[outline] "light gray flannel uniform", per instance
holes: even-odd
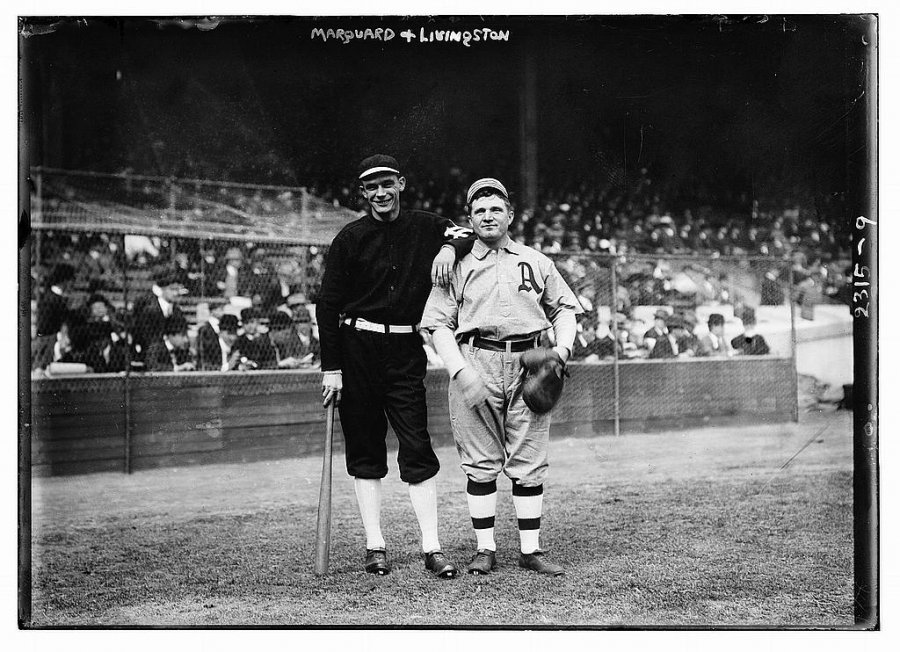
[[[421,327],[432,331],[441,326],[451,329],[460,341],[463,336],[477,331],[481,337],[497,340],[516,340],[538,335],[552,326],[553,319],[562,311],[583,312],[576,298],[550,259],[538,251],[510,240],[494,252],[479,240],[475,242],[472,251],[455,265],[449,288],[434,287],[425,306]],[[477,483],[495,480],[501,471],[524,486],[540,486],[546,477],[550,414],[537,415],[526,406],[521,395],[520,353],[485,350],[461,341],[460,350],[465,362],[480,374],[490,394],[489,405],[474,409],[467,405],[455,382],[449,382],[449,407],[452,429],[464,472]],[[447,369],[454,375],[457,369]]]

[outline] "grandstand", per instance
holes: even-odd
[[[198,330],[225,313],[259,306],[265,322],[290,290],[314,320],[316,295],[328,245],[341,227],[359,214],[353,179],[354,162],[378,149],[396,154],[408,179],[402,203],[461,221],[464,188],[481,175],[503,178],[516,206],[512,237],[551,256],[586,308],[583,330],[605,337],[613,314],[628,319],[629,355],[596,361],[595,377],[608,379],[621,362],[624,377],[647,379],[661,373],[673,383],[657,389],[679,395],[702,417],[702,397],[684,395],[689,380],[719,363],[697,360],[654,361],[641,339],[659,310],[679,317],[700,337],[712,312],[724,315],[726,335],[739,338],[751,313],[770,353],[753,362],[736,354],[722,377],[760,384],[777,368],[782,400],[796,394],[797,374],[812,374],[836,387],[850,378],[851,226],[847,218],[867,202],[866,166],[847,153],[867,151],[865,79],[857,73],[866,56],[855,21],[810,16],[755,23],[726,19],[608,16],[566,22],[506,16],[512,39],[471,48],[403,43],[401,39],[379,45],[378,56],[367,56],[369,44],[318,43],[303,37],[314,20],[226,22],[202,35],[145,20],[56,24],[51,34],[23,41],[23,104],[31,178],[31,297],[35,314],[54,266],[65,263],[76,269],[69,301],[83,316],[87,297],[98,291],[111,301],[121,337],[131,336],[135,301],[149,296],[162,267],[181,275],[184,292],[177,300],[196,349]],[[127,395],[135,381],[155,392],[166,373],[132,376],[129,366],[124,375],[102,380]],[[232,395],[253,394],[269,381],[262,371],[225,379]],[[233,289],[226,282],[232,253],[242,259],[243,288]],[[648,415],[636,402],[653,400],[636,388],[636,396],[615,395],[615,405]],[[410,18],[380,17],[379,23],[400,33]],[[100,373],[65,379],[89,389]],[[752,403],[733,399],[720,413],[747,410]],[[253,424],[271,438],[285,424]],[[278,270],[286,260],[297,264],[287,280]],[[63,379],[36,374],[35,388]],[[826,370],[823,351],[842,352]],[[350,27],[370,19],[347,18]],[[846,47],[820,48],[826,40]]]
[[[313,196],[303,187],[290,187],[203,180],[168,178],[128,174],[115,174],[42,168],[34,168],[31,175],[35,185],[31,228],[78,232],[233,240],[257,242],[300,242],[310,245],[328,245],[342,226],[357,216],[356,212]]]

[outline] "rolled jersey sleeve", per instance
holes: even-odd
[[[466,365],[455,340],[455,333],[458,327],[458,304],[456,296],[456,286],[458,279],[456,273],[447,288],[433,287],[425,307],[421,327],[434,335],[433,340],[437,353],[441,358],[451,378],[455,377],[458,372]]]
[[[577,328],[575,316],[584,312],[576,297],[552,262],[545,278],[545,289],[542,299],[542,304],[553,327],[556,345],[566,347],[571,354],[573,349]]]
[[[458,307],[454,278],[447,288],[433,286],[425,305],[420,327],[431,332],[440,327],[445,327],[455,333],[458,323]]]
[[[321,371],[342,370],[342,359],[340,346],[339,321],[341,311],[344,305],[345,289],[348,283],[345,246],[339,235],[333,241],[328,253],[318,302],[316,307],[321,355]]]

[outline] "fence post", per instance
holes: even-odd
[[[619,360],[618,350],[619,346],[618,325],[615,317],[618,309],[618,298],[617,291],[618,287],[617,276],[618,256],[614,255],[611,260],[611,280],[612,286],[611,319],[612,329],[614,340],[613,377],[614,375],[614,433],[617,438],[620,434],[620,393]]]
[[[128,307],[128,259],[125,247],[125,241],[126,235],[123,234],[121,240],[121,252],[123,287],[122,295],[124,307],[126,311],[126,318],[124,322],[125,348],[125,373],[123,381],[124,435],[124,446],[123,457],[124,473],[131,474],[131,403],[130,398],[131,350],[131,328],[127,317]]]
[[[792,373],[793,397],[792,420],[799,423],[798,375],[797,364],[797,339],[795,321],[795,308],[794,293],[793,266],[788,261],[788,275],[789,287],[788,298],[790,309],[791,337],[791,351]]]
[[[35,203],[31,215],[32,222],[35,221],[35,215],[43,222],[42,205],[42,172],[40,167],[32,169],[34,173]],[[40,275],[42,261],[41,256],[41,252],[43,241],[42,229],[34,229],[35,235],[35,254],[32,263]],[[37,294],[38,299],[43,291],[41,282],[38,282]]]

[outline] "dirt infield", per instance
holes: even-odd
[[[516,568],[517,537],[508,480],[501,481],[497,529],[500,569],[491,577],[436,581],[422,570],[414,515],[394,463],[385,486],[384,528],[396,570],[379,579],[360,571],[364,540],[350,480],[336,458],[331,574],[322,580],[311,574],[320,458],[142,471],[133,475],[106,474],[33,480],[33,626],[118,625],[458,626],[699,626],[849,627],[853,623],[852,439],[849,413],[806,413],[800,424],[705,429],[612,437],[569,437],[551,442],[551,478],[546,487],[543,545],[568,571],[563,579],[540,578]],[[442,544],[450,556],[462,562],[473,550],[463,480],[454,448],[438,449],[443,467],[439,477]]]

